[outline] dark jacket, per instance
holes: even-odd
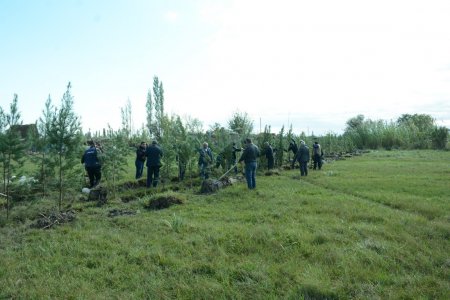
[[[232,159],[235,161],[237,158],[236,152],[240,152],[241,150],[242,149],[238,148],[234,145],[232,147]]]
[[[100,162],[97,155],[97,150],[95,146],[90,146],[84,153],[81,159],[81,163],[84,163],[86,168],[100,166]]]
[[[313,144],[313,155],[316,155],[323,156],[323,152],[321,148],[320,144]]]
[[[257,158],[260,154],[259,148],[257,146],[252,143],[247,145],[246,146],[239,160],[239,162],[244,161],[245,163],[249,163],[256,162]]]
[[[157,145],[155,144],[151,144],[153,145],[148,146],[146,151],[147,161],[146,166],[149,167],[162,166],[161,161],[162,155],[163,157],[163,152],[161,148]]]
[[[199,149],[199,159],[198,164],[201,165],[205,164],[206,165],[210,164],[213,162],[213,158],[212,151],[208,146],[207,148],[203,148]]]
[[[291,141],[287,150],[288,152],[291,151],[292,151],[294,155],[297,153],[298,149],[298,147],[296,143],[292,142]]]
[[[268,160],[273,160],[274,158],[274,152],[273,148],[269,145],[267,145],[265,151],[265,155]]]
[[[301,145],[298,150],[296,155],[295,160],[299,161],[300,162],[308,162],[310,159],[309,148],[305,145]]]
[[[136,160],[143,161],[141,162],[145,162],[146,158],[146,148],[145,148],[141,146],[139,146],[136,151]]]

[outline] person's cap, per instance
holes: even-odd
[[[154,139],[152,142],[153,145],[156,145],[157,143],[156,139],[155,141]]]

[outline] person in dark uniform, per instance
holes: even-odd
[[[273,169],[274,165],[274,151],[272,147],[269,143],[270,142],[265,142],[264,154],[265,154],[267,161],[268,165],[267,166],[268,170],[269,170]]]
[[[318,168],[320,171],[322,166],[322,161],[323,153],[322,149],[318,141],[315,141],[314,145],[313,146],[313,169],[315,170]]]
[[[85,150],[85,151],[81,159],[81,163],[85,165],[85,168],[88,174],[90,184],[89,188],[92,188],[99,184],[101,177],[101,164],[98,157],[98,151],[102,151],[96,148],[94,141],[90,140],[88,142],[89,148]]]
[[[294,139],[291,139],[289,146],[287,150],[287,152],[292,151],[293,153],[293,159],[291,164],[291,168],[293,169],[295,165],[295,160],[298,149],[298,147]]]
[[[245,162],[245,174],[247,185],[249,189],[255,189],[256,185],[256,179],[257,159],[260,154],[259,148],[253,144],[251,138],[245,139],[246,145],[242,154],[238,162]]]
[[[308,174],[308,167],[307,169],[308,162],[310,159],[309,149],[306,145],[306,144],[303,140],[300,142],[300,146],[298,150],[295,158],[294,161],[298,160],[300,164],[300,168],[301,176],[307,176]]]
[[[202,147],[199,151],[199,159],[198,163],[200,170],[200,177],[205,180],[209,178],[209,169],[213,162],[213,158],[212,151],[209,147],[207,142],[204,142]]]
[[[159,179],[159,175],[160,167],[162,166],[161,161],[162,155],[163,157],[163,152],[159,145],[158,145],[156,140],[153,140],[151,145],[149,147],[148,146],[146,151],[147,161],[146,166],[147,164],[147,179],[146,186],[148,187],[152,187],[150,186],[156,187],[158,183]]]
[[[146,158],[146,151],[147,145],[145,142],[141,142],[141,143],[137,149],[136,152],[135,167],[136,165],[136,174],[135,178],[138,179],[142,177],[144,165]]]

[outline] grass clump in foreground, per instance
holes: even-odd
[[[185,198],[184,205],[175,205],[159,210],[142,209],[150,203],[150,197],[126,203],[110,201],[102,208],[86,203],[76,203],[77,219],[73,222],[47,230],[30,228],[26,222],[0,228],[0,298],[163,298],[206,299],[227,298],[265,299],[270,298],[307,299],[428,298],[449,299],[450,253],[450,205],[449,172],[450,152],[416,151],[372,152],[364,156],[325,165],[323,171],[311,171],[308,177],[298,177],[298,170],[282,171],[279,176],[258,176],[256,190],[247,190],[245,183],[236,184],[209,195],[201,195],[196,191],[175,195]],[[138,212],[134,214],[107,217],[112,209]]]

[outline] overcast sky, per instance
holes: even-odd
[[[109,124],[117,130],[120,126],[120,108],[131,100],[134,125],[138,129],[145,121],[145,101],[155,75],[163,82],[165,93],[165,112],[199,119],[207,130],[215,122],[225,126],[234,112],[246,112],[254,122],[255,132],[269,124],[276,133],[283,124],[287,128],[292,124],[295,133],[342,133],[347,120],[359,114],[372,119],[394,120],[404,113],[426,113],[435,118],[438,124],[450,127],[450,1],[446,0],[332,0],[314,1],[292,0],[162,0],[158,1],[114,0],[0,0],[0,106],[7,111],[16,92],[24,123],[33,123],[41,116],[45,101],[50,95],[54,104],[59,104],[68,82],[72,83],[75,111],[81,117],[84,130],[99,130]]]

